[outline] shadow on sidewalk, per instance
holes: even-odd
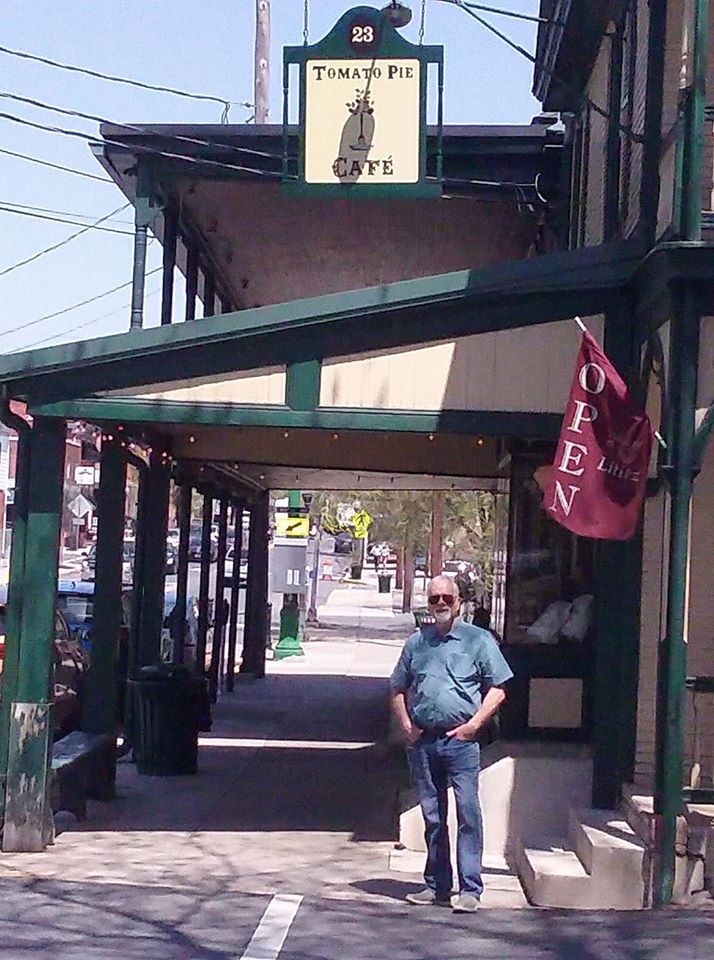
[[[143,831],[280,832],[306,831],[347,833],[355,840],[395,840],[397,836],[397,794],[407,775],[403,753],[389,750],[386,745],[388,725],[387,682],[384,678],[330,675],[272,676],[263,681],[237,684],[235,693],[223,695],[215,707],[212,733],[199,738],[199,772],[194,776],[162,777],[140,776],[128,760],[119,764],[116,802],[93,809],[85,830]]]

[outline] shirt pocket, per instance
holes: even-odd
[[[480,682],[481,678],[481,671],[479,666],[474,660],[472,656],[467,653],[451,652],[446,659],[445,666],[447,673],[456,680],[463,682]]]

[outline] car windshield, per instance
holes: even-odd
[[[93,615],[93,597],[81,595],[73,596],[64,596],[60,595],[58,598],[58,606],[70,624],[75,625],[91,622]]]

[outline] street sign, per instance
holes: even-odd
[[[308,517],[290,517],[286,514],[277,513],[275,517],[275,535],[281,537],[306,538],[309,534],[310,521]]]
[[[346,12],[323,40],[313,45],[284,48],[284,83],[289,86],[291,65],[300,66],[299,133],[297,168],[292,170],[287,152],[284,156],[283,181],[288,191],[303,195],[341,196],[394,196],[413,197],[440,196],[441,190],[443,46],[409,44],[395,29],[383,11],[361,5]],[[438,68],[436,144],[432,169],[427,170],[427,74],[431,64]],[[287,146],[289,95],[285,96],[284,112],[284,141]]]
[[[73,500],[68,503],[68,508],[73,515],[78,518],[82,518],[93,510],[93,506],[89,500],[81,494],[78,494]]]
[[[80,485],[95,486],[95,467],[92,463],[91,465],[76,465],[74,471],[74,479],[76,484]]]

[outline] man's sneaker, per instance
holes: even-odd
[[[436,895],[438,894],[426,887],[424,890],[407,894],[405,900],[409,903],[415,905],[422,905],[426,906],[430,905],[445,906],[449,906],[450,902],[449,893]]]
[[[464,913],[469,913],[476,912],[480,905],[480,900],[474,895],[467,893],[460,893],[451,897],[451,904],[453,912]]]

